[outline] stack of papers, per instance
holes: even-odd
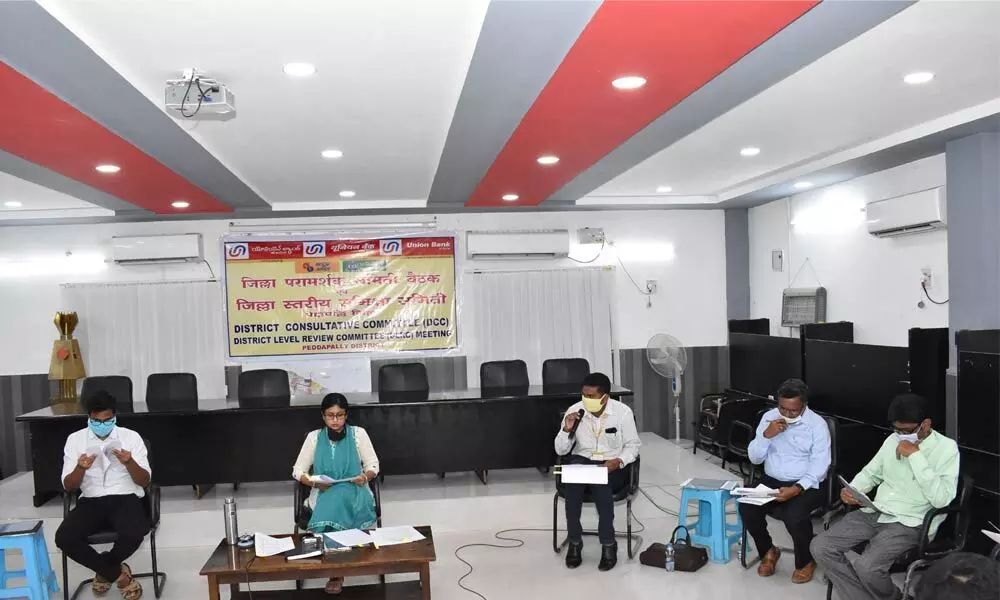
[[[572,464],[559,466],[562,482],[573,484],[607,484],[609,480],[607,467],[600,465],[579,465]]]
[[[895,516],[878,508],[870,498],[864,493],[851,486],[849,482],[841,476],[838,475],[838,479],[841,484],[853,497],[859,504],[863,507],[888,516]]]
[[[737,502],[747,504],[761,506],[774,501],[778,491],[762,484],[760,484],[754,488],[738,487],[731,491],[732,494],[738,496]]]
[[[254,537],[255,549],[255,553],[257,557],[269,557],[284,553],[295,549],[293,538],[277,538],[256,532]]]
[[[327,548],[335,550],[345,549],[372,544],[373,540],[372,536],[365,532],[358,529],[353,529],[342,531],[324,533],[327,543]]]
[[[687,488],[705,490],[724,490],[731,491],[737,487],[738,483],[734,481],[696,478],[689,478],[681,484],[681,488]]]
[[[372,540],[376,547],[388,546],[419,541],[425,539],[417,530],[410,526],[379,528],[374,530],[371,535]]]
[[[317,483],[333,484],[340,483],[349,482],[353,480],[353,478],[338,479],[334,479],[329,477],[325,475],[311,475],[308,477],[312,482]]]

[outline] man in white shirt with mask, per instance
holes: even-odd
[[[603,465],[609,471],[608,484],[565,484],[565,505],[569,544],[566,559],[567,567],[573,569],[582,564],[582,526],[580,521],[584,494],[588,486],[599,516],[598,534],[603,549],[598,569],[604,571],[612,569],[617,563],[617,544],[615,540],[613,491],[625,486],[625,466],[635,461],[638,456],[640,443],[632,410],[620,401],[610,399],[611,381],[603,373],[592,373],[585,378],[582,387],[583,400],[570,407],[554,443],[556,453],[563,457],[563,464],[586,464]]]
[[[88,413],[88,428],[69,434],[64,449],[63,486],[69,493],[80,489],[81,495],[76,506],[59,527],[55,536],[55,543],[69,558],[95,572],[92,589],[95,596],[104,597],[115,582],[124,600],[138,600],[142,595],[142,587],[132,576],[129,566],[123,562],[139,548],[150,527],[141,499],[151,477],[146,447],[139,433],[116,425],[116,404],[114,398],[104,391],[98,391],[83,401]],[[93,533],[109,530],[116,533],[116,541],[110,552],[98,553],[85,539]]]

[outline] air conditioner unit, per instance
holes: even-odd
[[[188,262],[199,261],[203,259],[201,235],[196,233],[190,234],[141,236],[117,236],[112,238],[112,257],[115,263],[122,264],[141,264],[175,262]]]
[[[497,232],[481,232],[471,231],[467,233],[467,258],[472,259],[484,260],[517,259],[554,259],[568,256],[570,243],[568,230],[550,230],[546,231]]]
[[[924,232],[944,228],[946,224],[946,199],[944,187],[939,187],[870,203],[865,207],[869,234],[878,237],[890,237]]]

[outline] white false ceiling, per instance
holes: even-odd
[[[65,194],[24,180],[4,172],[0,170],[0,220],[29,219],[65,217],[96,217],[113,215],[114,212]],[[21,206],[7,206],[7,203],[19,203]]]
[[[343,190],[355,191],[352,201],[426,199],[488,5],[488,0],[369,0],[365,2],[318,0],[44,0],[39,2],[156,105],[162,107],[165,80],[178,78],[184,68],[194,67],[228,85],[236,96],[237,117],[227,122],[182,122],[178,124],[269,203],[335,202]],[[282,65],[289,62],[312,62],[318,71],[311,78],[295,79],[283,74]],[[344,157],[334,160],[322,159],[321,150],[340,149]]]
[[[587,196],[688,196],[721,194],[738,185],[753,188],[753,180],[1000,97],[1000,2],[949,1],[922,1],[912,6],[775,85],[595,190]],[[932,71],[936,77],[926,85],[906,85],[902,76],[915,71]],[[753,158],[740,156],[741,147],[758,146],[762,152]],[[656,194],[657,186],[671,186],[671,194]]]

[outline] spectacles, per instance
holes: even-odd
[[[344,420],[347,416],[347,412],[343,412],[339,413],[324,413],[323,416],[324,419],[335,420]]]
[[[896,427],[893,428],[895,432],[904,435],[908,435],[912,434],[916,432],[920,429],[921,425],[920,423],[914,427],[905,429]]]
[[[98,419],[91,417],[89,418],[90,422],[97,424],[106,424],[114,422],[117,416],[114,416],[107,419]]]

